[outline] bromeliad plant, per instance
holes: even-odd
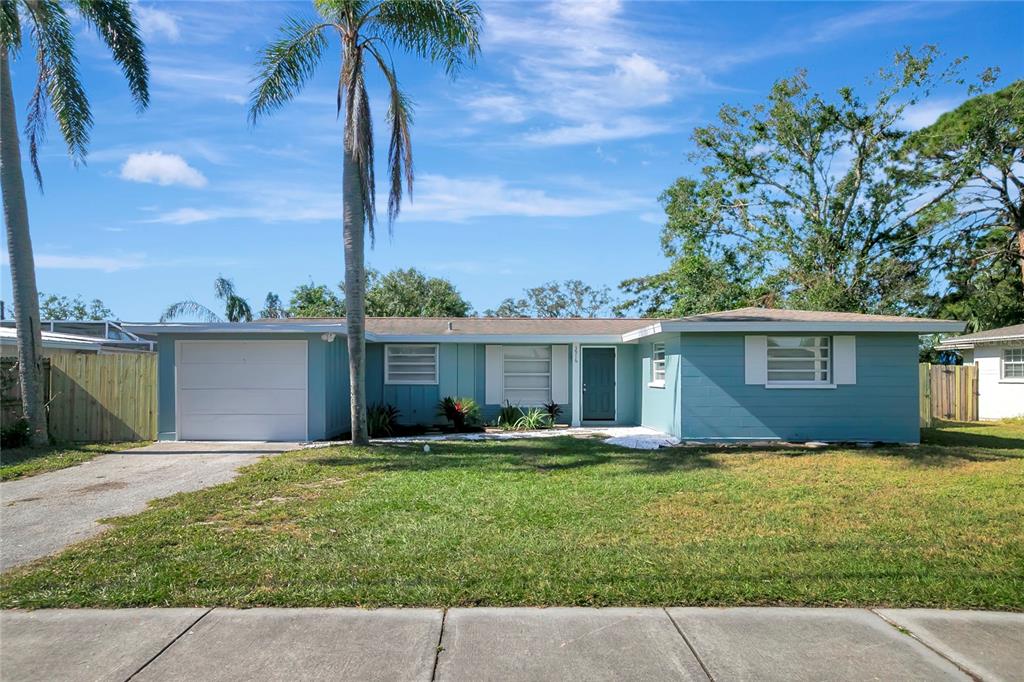
[[[465,430],[467,426],[476,426],[480,419],[480,406],[471,398],[464,397],[458,398],[447,396],[438,403],[438,414],[445,417],[452,425],[456,431]]]
[[[556,401],[552,401],[545,404],[544,409],[549,417],[551,425],[554,425],[558,418],[562,413],[563,411],[560,405]]]
[[[522,409],[517,406],[513,406],[507,399],[505,403],[501,408],[497,417],[496,423],[498,427],[504,430],[514,430],[517,423],[524,413]]]

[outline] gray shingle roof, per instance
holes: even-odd
[[[1024,340],[1024,324],[1020,324],[990,330],[948,338],[935,347],[942,349],[945,348],[953,348],[963,346],[970,346],[979,343],[991,342],[999,340]]]

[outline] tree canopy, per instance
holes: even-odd
[[[539,286],[524,290],[524,296],[520,298],[506,298],[496,308],[485,311],[485,316],[500,317],[522,317],[555,318],[576,317],[589,318],[609,315],[612,311],[612,295],[609,287],[596,287],[589,285],[578,279],[570,279],[563,282],[550,281]]]
[[[472,314],[472,308],[449,280],[439,277],[429,277],[414,268],[393,270],[383,275],[372,268],[367,271],[366,294],[366,315],[378,317],[426,317],[464,317]],[[325,284],[302,284],[294,290],[288,309],[288,315],[294,317],[345,317],[345,303],[343,297]],[[344,293],[344,286],[339,284],[338,291]]]
[[[827,95],[813,90],[804,71],[775,83],[765,102],[746,108],[726,104],[719,112],[716,124],[695,128],[693,160],[702,165],[698,177],[678,179],[662,196],[667,218],[662,237],[663,251],[672,263],[667,272],[625,281],[621,287],[631,296],[619,309],[639,309],[648,314],[683,315],[748,304],[875,313],[920,312],[928,307],[931,272],[925,265],[933,254],[929,235],[946,217],[944,201],[956,187],[956,177],[934,177],[923,183],[919,169],[907,163],[903,150],[910,133],[903,122],[905,110],[923,100],[937,84],[955,81],[958,62],[943,70],[937,68],[938,51],[930,46],[917,54],[903,50],[867,89],[868,97],[847,86]]]
[[[39,295],[41,320],[90,320],[95,321],[112,319],[113,315],[111,311],[99,298],[86,302],[81,295],[77,295],[73,298],[65,296],[40,292]]]

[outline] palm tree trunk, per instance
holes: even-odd
[[[18,366],[23,409],[30,428],[30,444],[35,447],[48,443],[47,421],[44,402],[41,331],[39,321],[38,298],[28,216],[24,178],[22,173],[19,140],[11,80],[9,56],[7,48],[0,48],[0,178],[11,275],[14,312],[17,330]]]
[[[351,434],[353,445],[367,445],[369,441],[366,413],[365,392],[365,316],[364,297],[365,279],[364,242],[365,234],[363,197],[358,166],[350,143],[351,135],[346,135],[343,157],[343,232],[345,267],[345,292],[347,336],[350,382]]]

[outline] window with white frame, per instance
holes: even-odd
[[[651,384],[664,385],[665,381],[666,359],[665,343],[654,343],[652,347],[651,372]]]
[[[1024,347],[1018,348],[1007,348],[1003,350],[1002,375],[1002,379],[1020,379],[1024,380]]]
[[[503,399],[513,405],[524,406],[540,406],[550,402],[552,381],[552,353],[551,346],[517,346],[507,345],[502,347]]]
[[[767,341],[767,385],[831,384],[832,370],[831,336],[768,336]]]
[[[427,384],[432,385],[438,383],[438,346],[425,344],[405,345],[397,345],[387,344],[385,348],[385,384]]]

